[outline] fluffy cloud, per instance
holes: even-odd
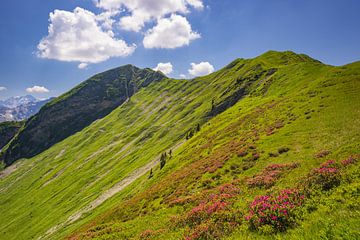
[[[187,3],[195,8],[200,10],[203,9],[204,6],[203,5],[202,0],[187,0]]]
[[[78,66],[79,69],[84,69],[89,65],[86,63],[80,63]]]
[[[49,91],[48,89],[43,86],[32,86],[34,87],[26,88],[26,92],[31,93],[48,93]]]
[[[167,75],[171,73],[173,70],[173,65],[169,62],[165,63],[158,63],[158,65],[153,69],[156,71],[160,71],[165,74]]]
[[[190,41],[200,38],[200,34],[197,33],[192,30],[191,26],[185,17],[176,14],[172,14],[169,18],[165,18],[159,19],[156,26],[146,32],[145,36],[143,40],[143,44],[145,48],[166,48],[171,49],[179,47],[186,45],[189,45]]]
[[[4,91],[8,89],[5,87],[0,86],[0,91]]]
[[[138,32],[145,28],[142,33],[144,34],[143,42],[144,48],[166,48],[171,49],[184,46],[189,45],[191,41],[201,37],[199,33],[193,31],[191,25],[184,16],[193,9],[202,10],[204,7],[203,0],[93,0],[97,7],[100,8],[100,13],[96,15],[92,12],[79,7],[75,8],[73,11],[55,10],[50,13],[49,20],[48,34],[39,43],[37,47],[37,57],[71,62],[72,61],[79,62],[78,69],[85,69],[89,63],[98,63],[107,60],[112,57],[123,57],[131,55],[136,50],[136,45],[127,43],[117,35],[116,25],[125,30]],[[149,23],[156,23],[156,25],[150,29],[144,27]]]
[[[38,56],[42,58],[54,59],[62,61],[78,61],[84,63],[96,63],[104,61],[112,57],[121,57],[131,55],[135,49],[135,45],[130,46],[123,40],[114,38],[114,34],[110,29],[113,23],[111,16],[117,13],[114,11],[96,15],[91,12],[78,7],[72,12],[64,11],[60,10],[56,10],[50,14],[50,24],[48,30],[48,36],[42,39],[38,45]]]
[[[184,14],[188,12],[188,6],[190,6],[200,10],[203,8],[202,0],[96,0],[97,7],[107,10],[107,11],[122,10],[126,9],[130,14],[130,15],[122,17],[120,20],[120,26],[125,30],[133,31],[138,32],[144,27],[145,23],[153,20],[159,18],[163,17],[169,14],[176,13],[182,13]]]
[[[107,11],[103,12],[98,15],[96,15],[96,19],[100,24],[103,29],[106,30],[112,34],[109,35],[114,35],[111,33],[113,25],[116,21],[113,17],[114,17],[119,14],[119,11],[113,10],[110,11]]]
[[[201,62],[197,64],[195,63],[191,63],[191,69],[188,70],[189,74],[193,76],[202,76],[207,75],[213,72],[214,72],[214,67],[208,62]]]
[[[182,79],[185,79],[186,77],[186,75],[185,74],[181,74],[178,76]]]

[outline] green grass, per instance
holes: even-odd
[[[0,159],[8,166],[20,158],[30,158],[40,153],[66,138],[83,129],[94,121],[107,115],[134,94],[135,90],[147,86],[152,82],[160,81],[166,77],[160,72],[156,72],[150,69],[140,69],[131,65],[127,65],[116,68],[95,75],[64,94],[52,100],[42,107],[38,113],[25,121],[24,126],[12,140],[4,147],[0,153]]]
[[[24,123],[23,121],[17,122],[11,121],[9,122],[1,122],[0,125],[0,137],[1,135],[0,144],[0,149],[2,149],[15,135],[23,125]]]
[[[138,239],[145,230],[154,230],[153,239],[181,239],[188,229],[174,225],[172,217],[180,217],[193,208],[195,203],[176,206],[170,204],[171,200],[186,197],[195,197],[207,190],[237,179],[241,190],[233,207],[243,213],[247,212],[247,206],[254,196],[279,189],[293,187],[315,167],[328,158],[340,160],[359,152],[360,146],[360,108],[360,64],[356,63],[341,67],[335,67],[324,65],[306,56],[290,53],[269,52],[252,60],[238,59],[225,68],[208,76],[189,81],[165,79],[141,90],[126,103],[105,117],[33,158],[24,160],[20,167],[9,176],[0,180],[0,203],[2,207],[0,217],[0,239],[29,239],[41,237],[51,227],[63,222],[71,215],[91,202],[104,192],[136,169],[157,158],[165,151],[184,140],[186,133],[200,122],[201,130],[174,152],[162,170],[157,166],[151,179],[145,174],[128,187],[71,225],[64,227],[50,235],[49,239],[60,239],[67,236],[104,239]],[[249,230],[246,222],[242,222],[237,228],[226,236],[230,239],[247,238],[321,239],[326,238],[353,239],[358,237],[356,229],[359,223],[358,191],[358,163],[347,170],[341,186],[328,192],[321,192],[315,200],[316,210],[304,214],[298,226],[284,233],[268,236]],[[271,189],[253,188],[246,186],[246,178],[257,174],[270,163],[295,163],[300,163],[299,167],[285,173]],[[281,147],[288,147],[290,151],[271,158],[268,153],[277,151]],[[321,150],[328,150],[332,153],[323,160],[313,156]],[[250,147],[248,156],[240,157],[236,154],[242,146]],[[261,155],[257,161],[248,160],[252,153]],[[238,89],[243,89],[243,93],[238,100]],[[344,195],[344,204],[337,200]],[[212,99],[216,104],[212,109]]]

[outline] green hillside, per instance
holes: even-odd
[[[4,122],[0,123],[0,137],[1,135],[0,144],[0,149],[1,149],[12,139],[22,126],[23,122]]]
[[[98,74],[85,81],[73,89],[59,97],[54,99],[41,108],[39,112],[27,120],[24,127],[5,149],[1,152],[0,157],[6,165],[10,165],[16,160],[22,158],[28,158],[32,157],[62,140],[87,126],[95,120],[105,116],[124,102],[142,87],[149,85],[152,81],[158,81],[166,77],[160,72],[156,72],[150,69],[140,69],[131,65],[127,65],[118,68],[112,69],[103,73]]]
[[[19,160],[8,174],[0,180],[0,225],[1,239],[221,239],[358,239],[360,219],[359,195],[360,111],[360,62],[338,67],[325,65],[307,56],[290,52],[275,52],[271,51],[253,59],[238,59],[219,71],[204,77],[187,80],[162,79],[143,88],[108,115],[32,158]]]

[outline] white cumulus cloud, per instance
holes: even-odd
[[[145,48],[164,48],[171,49],[184,46],[185,45],[189,45],[190,41],[197,39],[201,37],[198,33],[193,31],[190,24],[185,17],[176,14],[172,14],[169,18],[165,18],[159,19],[156,26],[146,32],[145,36],[143,40],[143,44]]]
[[[113,24],[117,21],[113,18],[120,13],[116,10],[110,10],[108,11],[103,12],[98,15],[96,15],[96,20],[100,23],[101,27],[105,30],[107,30],[111,32],[113,27]],[[112,35],[111,33],[110,35]]]
[[[165,16],[169,14],[176,13],[180,13],[184,14],[190,11],[188,8],[190,6],[196,9],[201,10],[203,6],[202,0],[95,0],[97,7],[104,9],[108,11],[121,10],[126,10],[130,15],[121,17],[120,22],[121,29],[138,32],[144,27],[145,23]]]
[[[48,35],[39,42],[37,55],[42,58],[54,59],[62,61],[76,61],[84,63],[96,63],[104,61],[112,57],[124,57],[132,54],[137,46],[133,45],[128,45],[124,40],[120,39],[114,38],[114,34],[111,29],[113,22],[110,17],[117,12],[105,13],[98,15],[84,9],[78,7],[72,12],[60,10],[56,10],[50,14],[48,31]]]
[[[158,63],[156,67],[152,70],[159,71],[160,71],[166,75],[170,74],[173,70],[173,65],[169,62],[165,63]]]
[[[193,76],[202,76],[207,75],[213,72],[214,72],[214,67],[208,62],[201,62],[197,64],[195,63],[191,63],[191,69],[188,70],[189,74]]]
[[[7,88],[2,86],[0,86],[0,91],[4,91],[8,89]]]
[[[79,69],[84,69],[89,65],[86,63],[80,63],[78,66]]]
[[[48,89],[43,86],[35,86],[27,88],[26,87],[26,92],[31,93],[48,93],[49,91]]]
[[[202,0],[187,0],[187,3],[195,8],[200,10],[203,9],[204,6]]]

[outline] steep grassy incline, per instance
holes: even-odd
[[[2,207],[0,215],[0,225],[1,239],[27,239],[31,238],[56,239],[68,234],[77,227],[117,203],[133,189],[134,193],[142,186],[136,184],[124,191],[119,191],[134,181],[151,167],[157,168],[160,155],[165,151],[174,150],[188,137],[195,134],[199,123],[200,127],[214,115],[214,108],[219,113],[237,103],[231,99],[244,97],[264,81],[269,81],[275,72],[273,67],[264,63],[259,59],[249,60],[239,59],[230,66],[208,76],[191,80],[181,80],[163,79],[141,89],[128,100],[104,118],[94,122],[89,126],[31,159],[20,160],[16,170],[6,177],[0,180],[0,203]],[[302,59],[293,53],[283,54],[296,58],[299,63]]]
[[[138,92],[108,115],[32,158],[19,161],[14,169],[0,180],[0,239],[61,239],[66,237],[72,239],[184,239],[216,239],[220,238],[239,239],[260,239],[277,237],[287,239],[318,239],[331,238],[354,239],[359,238],[357,227],[359,223],[359,165],[357,160],[360,147],[360,132],[358,128],[360,119],[360,64],[356,63],[341,67],[327,66],[304,55],[298,55],[291,52],[270,52],[251,60],[240,59],[236,60],[223,69],[208,76],[187,81],[166,79],[152,83]],[[250,214],[249,205],[257,195],[267,195],[276,194],[284,188],[296,188],[305,199],[296,201],[296,213],[292,210],[288,212],[294,222],[285,217],[263,225]],[[314,169],[328,159],[335,159],[337,163],[329,163],[321,168],[329,171],[324,181]],[[167,152],[165,165],[161,170],[159,160],[163,152]]]
[[[150,69],[140,69],[131,65],[127,65],[95,75],[70,91],[46,104],[40,111],[26,122],[24,127],[5,149],[1,153],[0,158],[8,165],[12,164],[15,160],[22,158],[28,158],[34,156],[58,142],[79,131],[95,120],[105,116],[128,99],[139,89],[148,85],[152,82],[161,80],[166,77],[162,73],[154,71]]]
[[[289,54],[270,52],[254,60],[259,66],[277,70],[272,76],[256,82],[247,96],[202,126],[200,131],[178,148],[167,161],[163,169],[153,169],[152,174],[144,176],[123,191],[116,201],[117,207],[108,210],[69,235],[68,239],[284,239],[359,239],[360,212],[359,199],[360,123],[360,62],[340,67],[327,66],[307,59],[303,62],[296,61],[292,63],[283,60]],[[239,62],[235,62],[231,67],[240,66]]]
[[[0,124],[0,137],[1,135],[0,142],[0,149],[2,149],[15,135],[19,130],[23,124],[23,122],[3,122],[1,123]]]

